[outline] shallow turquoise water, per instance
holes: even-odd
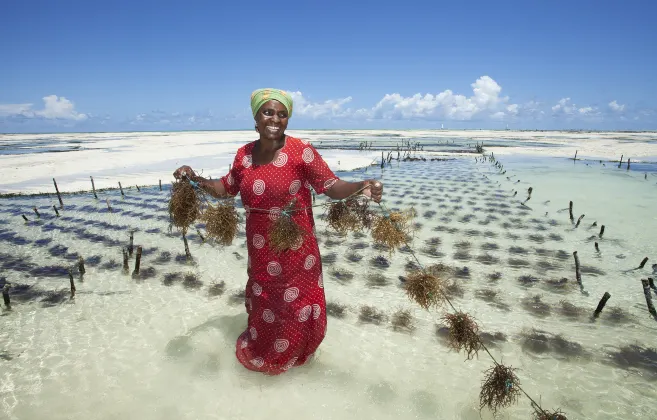
[[[32,294],[14,294],[13,310],[2,312],[0,400],[8,418],[208,418],[279,418],[291,415],[331,418],[493,418],[489,411],[478,412],[478,394],[483,371],[492,365],[486,353],[464,364],[464,356],[447,350],[440,321],[443,311],[425,312],[405,296],[400,279],[415,262],[408,248],[391,254],[373,245],[368,234],[342,238],[327,230],[319,207],[316,211],[328,301],[335,304],[326,339],[312,364],[275,379],[244,371],[234,359],[234,343],[245,322],[240,294],[245,284],[246,258],[243,233],[225,249],[202,242],[197,234],[188,235],[195,264],[186,263],[180,234],[168,232],[167,191],[126,189],[125,199],[118,191],[102,192],[97,202],[91,194],[64,197],[65,208],[55,217],[56,196],[0,199],[0,236],[3,275],[10,283],[32,285]],[[656,418],[653,389],[657,373],[653,339],[657,324],[648,314],[639,279],[650,276],[657,256],[654,234],[657,230],[657,186],[637,173],[562,159],[538,159],[520,156],[501,159],[507,174],[475,156],[444,161],[397,162],[341,176],[352,179],[381,178],[385,185],[385,205],[392,210],[417,209],[412,247],[423,266],[441,262],[454,268],[452,299],[457,307],[477,317],[494,357],[517,368],[522,387],[548,409],[562,408],[572,418]],[[130,230],[144,250],[139,281],[123,274],[121,247],[128,245]],[[86,273],[74,300],[69,300],[67,267],[75,268],[77,254],[86,258]],[[396,331],[390,324],[397,309],[409,309],[416,325],[412,332]],[[500,413],[500,418],[528,418],[532,410],[523,396],[516,405]],[[605,290],[612,296],[599,319],[592,322],[590,316]],[[581,259],[583,294],[575,282],[573,250]],[[380,320],[360,316],[364,304],[381,311]],[[577,229],[568,217],[568,201],[574,201],[574,217],[585,216]],[[634,270],[645,255],[651,258],[643,270]],[[37,206],[41,216],[37,221],[32,206]],[[115,211],[107,212],[106,197]],[[601,239],[598,234],[603,223],[606,230]],[[531,200],[524,203],[532,186]]]

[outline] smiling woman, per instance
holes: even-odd
[[[259,139],[242,146],[237,152],[229,173],[217,180],[210,180],[200,177],[188,166],[182,166],[173,173],[176,178],[188,177],[211,195],[218,198],[240,195],[246,212],[246,238],[249,257],[245,295],[245,303],[249,323],[236,342],[236,356],[240,363],[248,369],[271,375],[281,374],[294,366],[303,365],[319,346],[325,337],[327,323],[322,264],[316,237],[312,205],[311,190],[334,199],[343,199],[360,192],[377,202],[381,200],[383,185],[377,181],[348,182],[339,179],[328,166],[319,153],[308,141],[288,136],[284,134],[293,110],[293,100],[285,91],[274,89],[257,89],[251,96],[251,106]],[[272,247],[269,228],[281,217],[290,217],[304,232],[290,249],[279,252]],[[288,212],[283,210],[293,203],[302,211]]]

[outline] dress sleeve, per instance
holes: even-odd
[[[335,184],[339,179],[329,167],[322,157],[312,145],[309,144],[304,146],[302,153],[302,157],[304,168],[304,173],[305,181],[319,194],[323,194]]]
[[[227,193],[231,196],[236,196],[239,192],[239,188],[241,181],[242,164],[240,156],[240,153],[237,153],[232,164],[230,169],[227,174],[220,178],[220,179],[224,186]]]

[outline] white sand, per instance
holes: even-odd
[[[57,146],[72,145],[72,141],[81,142],[82,150],[68,152],[10,155],[0,156],[3,178],[0,187],[0,193],[25,193],[52,192],[54,188],[52,178],[56,179],[60,192],[71,192],[91,189],[90,175],[94,177],[96,189],[111,187],[115,189],[120,181],[124,188],[137,185],[157,185],[160,179],[164,184],[173,180],[172,174],[175,169],[183,165],[188,165],[204,174],[217,178],[224,175],[233,161],[236,150],[244,144],[255,139],[254,133],[243,131],[230,132],[110,133],[36,135],[1,135],[0,142],[8,144],[33,141],[47,137]],[[369,165],[377,156],[377,152],[365,151],[357,154],[335,150],[321,150],[321,154],[334,171],[351,170]]]
[[[60,146],[78,144],[82,150],[72,152],[14,155],[0,155],[0,166],[3,172],[0,193],[22,193],[51,192],[53,187],[52,177],[57,180],[60,191],[90,190],[91,186],[89,176],[93,176],[97,188],[116,187],[120,181],[123,186],[148,185],[171,181],[173,169],[185,164],[214,177],[223,176],[232,160],[236,149],[243,144],[254,139],[255,133],[248,131],[221,131],[215,132],[89,133],[62,134],[0,135],[0,144],[28,142],[46,138]],[[578,150],[578,157],[594,159],[618,159],[621,155],[634,161],[657,156],[657,133],[565,132],[504,131],[482,130],[420,130],[397,131],[369,130],[295,131],[290,130],[289,134],[317,142],[327,143],[363,139],[370,141],[385,140],[396,140],[400,137],[417,139],[453,139],[458,142],[509,140],[514,147],[486,147],[499,156],[518,153],[545,156],[572,157]],[[321,153],[333,170],[349,170],[368,165],[380,156],[376,151],[352,152],[322,149]],[[538,143],[549,143],[553,147],[542,147]]]

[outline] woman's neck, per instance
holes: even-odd
[[[283,147],[285,143],[286,136],[284,134],[282,137],[276,140],[271,140],[267,139],[263,140],[262,137],[258,139],[257,144],[258,151],[261,153],[274,153]]]

